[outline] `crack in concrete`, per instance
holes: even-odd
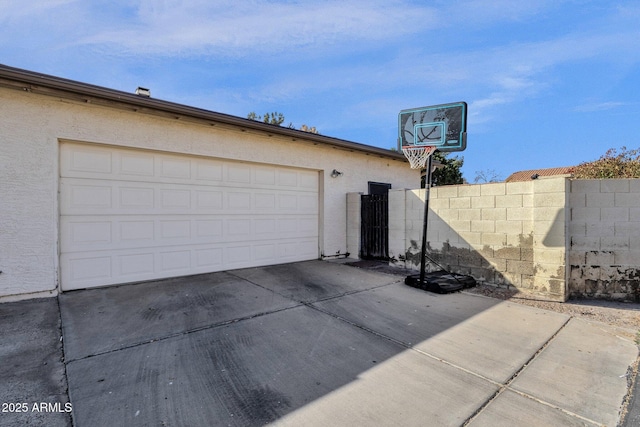
[[[67,401],[74,405],[71,401],[69,390],[69,385],[67,369],[67,361],[65,358],[64,333],[62,321],[60,302],[59,295],[55,297],[58,310],[58,315],[59,325],[58,330],[60,337],[60,345],[61,361],[63,369],[63,373],[65,385],[65,389],[64,392],[67,398]],[[69,414],[69,420],[71,427],[76,425],[74,416],[72,410]]]

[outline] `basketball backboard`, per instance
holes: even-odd
[[[466,147],[467,104],[463,102],[456,103],[446,104],[403,110],[399,114],[399,148],[413,146],[434,146],[441,152],[463,151]]]

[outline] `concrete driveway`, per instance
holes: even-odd
[[[615,328],[525,306],[464,293],[437,295],[404,286],[403,277],[363,270],[330,262],[315,261],[225,272],[125,286],[69,292],[58,297],[64,348],[59,344],[60,324],[54,299],[0,305],[3,321],[16,323],[9,338],[23,343],[1,351],[16,367],[10,377],[6,363],[0,375],[0,398],[20,401],[72,403],[72,411],[0,413],[0,423],[90,426],[127,426],[296,425],[542,426],[616,426],[628,388],[627,375],[638,354],[637,345],[616,332]],[[33,383],[22,384],[33,367]]]

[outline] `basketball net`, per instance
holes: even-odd
[[[436,148],[435,146],[414,146],[403,146],[402,150],[405,156],[408,160],[412,169],[421,169],[425,168],[428,158],[435,152]]]

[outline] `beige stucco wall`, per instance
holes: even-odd
[[[409,168],[407,163],[393,159],[330,147],[315,143],[254,131],[243,131],[237,128],[221,125],[212,126],[201,122],[151,115],[124,109],[112,108],[8,89],[0,88],[0,210],[0,300],[57,294],[58,285],[58,148],[61,140],[131,147],[312,169],[320,174],[320,256],[333,256],[347,253],[346,194],[350,192],[367,192],[368,181],[392,183],[393,188],[412,188],[419,182],[419,173]],[[339,178],[330,178],[333,168],[344,173]]]
[[[361,198],[362,192],[357,193],[347,193],[347,250],[350,258],[358,258],[360,253],[361,237]]]

